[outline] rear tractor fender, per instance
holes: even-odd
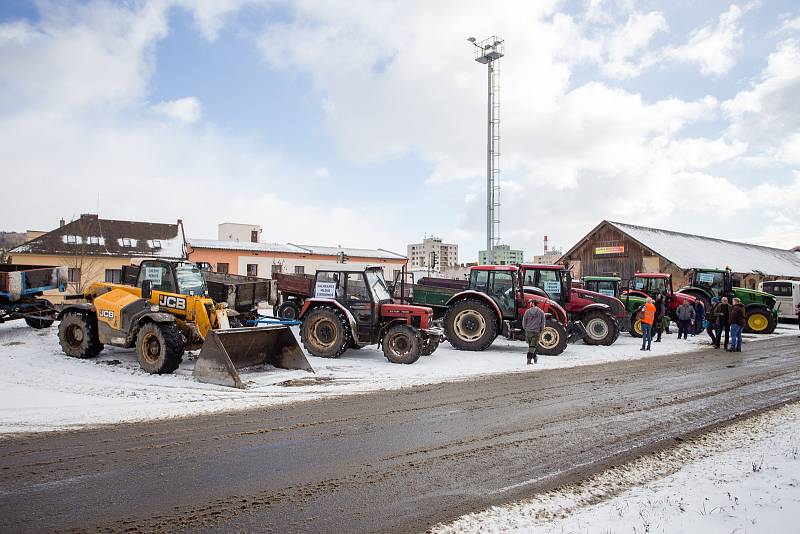
[[[83,313],[87,313],[94,314],[95,310],[93,305],[89,303],[81,303],[77,304],[72,304],[68,306],[63,308],[58,312],[57,317],[58,320],[61,320],[65,314],[72,312]]]
[[[304,301],[298,320],[303,321],[306,316],[312,309],[322,305],[334,307],[343,313],[348,320],[353,337],[357,331],[357,325],[354,317],[350,311],[340,303],[334,299],[322,298],[311,298]]]
[[[612,312],[611,307],[605,304],[601,303],[594,303],[586,306],[582,309],[580,315],[582,320],[588,313],[593,312],[601,312],[610,313]]]

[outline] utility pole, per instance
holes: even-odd
[[[494,263],[494,248],[500,242],[499,229],[499,175],[500,141],[499,90],[499,70],[494,63],[504,56],[504,42],[495,35],[478,43],[474,37],[467,38],[475,47],[475,60],[482,64],[486,64],[488,73],[487,111],[487,208],[486,263],[490,264]]]

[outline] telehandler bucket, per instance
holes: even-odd
[[[285,369],[299,369],[314,372],[289,327],[282,325],[211,330],[205,340],[194,368],[193,375],[198,381],[240,388],[245,388],[237,370],[258,365],[268,364]]]

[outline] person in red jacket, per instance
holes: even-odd
[[[641,312],[642,316],[641,320],[642,336],[642,346],[640,350],[644,351],[647,350],[651,350],[653,328],[656,312],[656,306],[655,306],[652,298],[648,297],[645,303],[641,308]]]

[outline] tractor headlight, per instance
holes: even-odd
[[[160,309],[158,305],[151,305],[150,310],[153,312],[158,312]]]

